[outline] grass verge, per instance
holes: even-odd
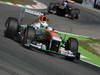
[[[0,0],[0,1],[9,2],[13,2],[17,0]]]
[[[88,38],[88,37],[77,35],[68,33],[58,32],[58,33],[62,38],[63,39],[65,40],[69,38],[69,37],[73,37],[78,39],[79,43],[79,52],[80,52],[83,57],[84,55],[84,59],[82,56],[81,60],[82,60],[91,64],[92,64],[96,65],[100,67],[100,41],[99,39]],[[90,46],[91,43],[92,46]],[[97,48],[98,46],[99,48]],[[96,47],[96,45],[97,45],[97,46]]]

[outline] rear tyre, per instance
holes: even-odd
[[[79,16],[80,12],[80,9],[76,8],[72,10],[71,9],[71,14],[70,14],[72,19],[79,19],[80,15]]]
[[[75,19],[79,19],[80,15],[78,14],[76,14]]]
[[[12,17],[9,17],[6,21],[5,25],[6,29],[5,32],[5,36],[9,38],[13,38],[13,40],[16,34],[17,34],[18,26],[19,24],[17,19]]]

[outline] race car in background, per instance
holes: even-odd
[[[72,19],[79,19],[80,15],[80,10],[81,9],[77,8],[72,7],[74,6],[68,5],[68,7],[63,7],[65,6],[59,3],[50,3],[48,7],[48,13],[55,14],[57,15],[66,17]]]
[[[100,9],[100,0],[95,0],[94,7],[98,9]]]
[[[34,22],[33,22],[30,24],[21,25],[19,22],[19,20],[13,17],[8,17],[8,20],[7,18],[5,25],[6,23],[5,27],[6,25],[5,35],[6,37],[11,38],[15,40],[20,42],[23,46],[31,49],[32,48],[36,48],[40,50],[53,53],[64,56],[67,58],[70,58],[72,60],[79,60],[80,58],[80,53],[78,51],[78,40],[76,38],[72,38],[72,37],[67,39],[63,39],[66,37],[62,37],[62,33],[59,32],[54,30],[53,28],[49,27],[48,22],[47,24],[47,20],[48,20],[46,16],[41,16]]]

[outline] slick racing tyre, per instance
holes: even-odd
[[[75,19],[79,19],[80,15],[78,14],[76,14],[75,17]]]
[[[26,27],[24,34],[22,42],[23,45],[29,47],[32,42],[34,39],[35,35],[35,31],[32,27],[28,27],[27,29]]]
[[[80,53],[78,51],[78,40],[74,38],[70,38],[66,41],[65,46],[66,51],[67,50],[71,50],[71,52],[73,52],[75,56],[75,59],[78,60],[80,59]]]
[[[74,38],[70,38],[66,41],[65,46],[66,51],[67,50],[71,50],[73,52],[78,52],[78,43],[77,39]]]
[[[5,25],[6,29],[5,32],[5,36],[10,38],[14,38],[17,32],[18,26],[19,24],[17,19],[12,17],[9,17],[6,21]]]
[[[74,10],[71,10],[70,16],[71,14],[71,19],[79,19],[80,15],[80,9],[76,8],[72,9]]]
[[[58,7],[59,3],[50,3],[48,9],[48,13],[56,14],[57,10],[57,5]]]
[[[74,55],[76,55],[76,59],[75,57],[76,60],[80,60],[80,53],[78,52]]]

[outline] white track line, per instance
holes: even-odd
[[[100,66],[92,63],[88,61],[82,59],[80,60],[84,62],[92,65],[100,68]]]

